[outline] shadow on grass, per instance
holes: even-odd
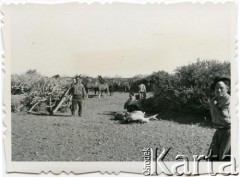
[[[118,112],[115,111],[105,111],[101,113],[97,113],[100,115],[105,115],[109,117],[111,121],[112,120],[117,120],[115,118],[115,114]]]
[[[118,112],[114,111],[104,111],[103,113],[99,113],[97,114],[104,115],[108,115],[113,116]]]
[[[38,112],[40,113],[36,112],[32,112],[27,114],[38,116],[42,116],[55,117],[53,116],[62,117],[72,117],[72,115],[66,114],[56,113],[58,114],[50,115],[49,113],[43,112]]]
[[[120,124],[125,124],[125,122],[123,122],[122,117],[120,117],[116,116],[116,113],[118,112],[112,111],[106,111],[102,113],[97,113],[101,115],[105,115],[109,116],[110,119],[108,120],[115,121],[119,121]]]
[[[204,127],[208,127],[211,128],[212,126],[212,125],[211,121],[207,120],[203,120],[205,119],[201,116],[195,115],[180,114],[182,115],[169,115],[166,114],[158,116],[158,119],[161,120],[171,121],[181,124],[196,125]]]
[[[91,95],[88,95],[88,98],[97,98],[99,96],[97,95],[93,95],[95,94]]]

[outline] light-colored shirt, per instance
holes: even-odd
[[[144,84],[140,84],[139,87],[139,92],[146,92],[146,86]]]
[[[221,99],[216,99],[216,98],[210,101],[210,109],[212,120],[212,121],[216,126],[217,127],[222,128],[229,127],[231,126],[230,111],[230,95],[227,94],[227,95],[220,98]]]

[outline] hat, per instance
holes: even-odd
[[[226,85],[226,81],[229,86],[231,85],[231,80],[229,76],[218,76],[216,77],[215,78],[211,86],[211,89],[214,90],[217,83],[221,81],[225,83]]]
[[[78,79],[82,79],[82,77],[80,76],[76,76],[75,79],[80,78]]]

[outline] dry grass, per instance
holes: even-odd
[[[97,99],[99,98],[90,98],[84,101],[83,117],[70,117],[70,110],[68,115],[51,116],[31,115],[16,113],[12,113],[12,159],[15,161],[142,161],[142,150],[146,147],[154,148],[171,147],[171,149],[165,160],[173,160],[177,154],[183,154],[189,157],[195,154],[199,155],[207,152],[214,130],[209,128],[201,127],[197,125],[181,124],[172,121],[162,120],[150,121],[150,124],[121,124],[117,121],[111,120],[114,112],[123,111],[123,105],[128,96],[126,93],[115,93],[112,97]]]

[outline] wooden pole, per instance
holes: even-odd
[[[29,113],[33,113],[33,111],[32,110],[41,102],[45,101],[47,99],[42,99],[44,100],[41,100],[36,103],[32,106],[28,112]]]
[[[50,113],[52,115],[54,115],[61,106],[66,99],[67,97],[66,96],[68,95],[71,88],[70,86],[64,93],[59,101]]]

